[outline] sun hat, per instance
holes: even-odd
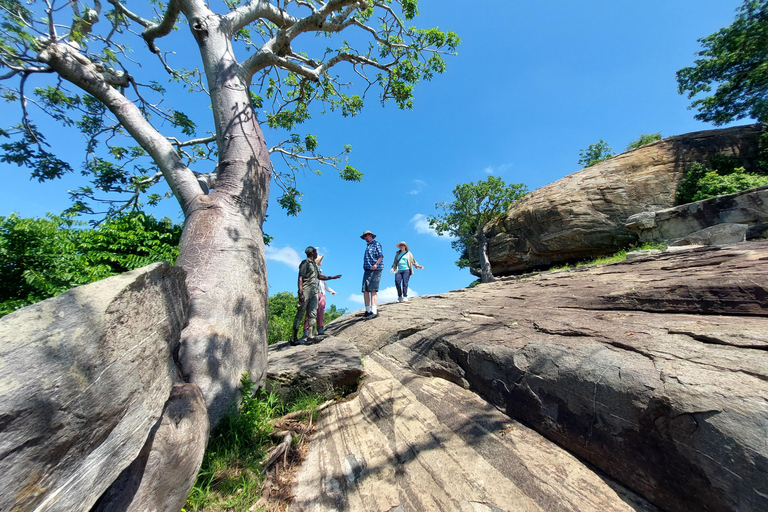
[[[376,238],[376,235],[374,234],[370,231],[366,230],[360,237],[362,239],[364,239],[367,234],[371,234],[374,239]]]
[[[399,249],[401,245],[404,246],[405,246],[405,251],[408,252],[409,250],[408,244],[404,241],[401,241],[395,246]]]
[[[316,259],[316,263],[318,266],[322,264],[322,261],[324,257],[324,255],[319,255]]]

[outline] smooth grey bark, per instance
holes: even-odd
[[[234,57],[228,18],[216,15],[200,0],[176,0],[170,4],[161,28],[167,25],[166,20],[183,12],[199,47],[210,93],[219,158],[217,179],[213,190],[206,195],[192,171],[182,161],[169,141],[150,124],[135,104],[123,95],[118,87],[129,83],[128,75],[93,64],[68,45],[51,40],[38,57],[61,76],[100,100],[158,165],[180,204],[186,217],[177,264],[187,270],[187,283],[190,295],[190,320],[182,335],[177,361],[184,379],[198,385],[203,392],[212,428],[222,418],[237,397],[241,377],[246,370],[257,384],[266,373],[266,331],[268,293],[262,227],[267,205],[271,175],[269,153],[249,98],[250,74],[245,72]],[[146,31],[145,38],[152,48],[153,38],[164,32],[157,28]]]
[[[481,225],[478,229],[476,236],[478,244],[478,249],[481,266],[480,270],[481,274],[481,282],[486,283],[495,281],[495,277],[493,276],[492,269],[489,259],[488,252],[488,240],[484,233],[484,225]]]

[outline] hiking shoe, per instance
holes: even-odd
[[[366,320],[370,320],[379,316],[379,314],[377,313],[371,313],[371,315],[367,317],[366,316]]]
[[[292,346],[303,345],[307,345],[307,340],[306,336],[301,338],[289,341],[289,344]]]
[[[324,334],[324,329],[322,328],[318,328],[317,330],[317,334],[320,335],[324,335],[325,333]]]
[[[365,318],[363,319],[368,319],[372,314],[372,312],[368,311],[366,311],[363,317]]]

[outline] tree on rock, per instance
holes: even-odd
[[[492,220],[505,214],[512,203],[528,193],[527,187],[521,183],[507,185],[501,178],[490,176],[487,180],[456,185],[453,191],[454,201],[437,203],[435,207],[445,212],[436,216],[429,216],[429,225],[440,235],[447,234],[456,239],[452,243],[453,247],[463,255],[468,253],[472,248],[476,248],[480,263],[480,274],[482,282],[490,282],[494,279],[488,255],[488,242],[484,232],[485,226]],[[470,265],[467,260],[458,260],[457,265],[463,268]]]
[[[735,21],[729,26],[699,40],[703,48],[697,55],[694,66],[681,69],[677,72],[678,92],[694,100],[689,107],[699,111],[694,118],[720,125],[747,117],[763,122],[768,121],[768,2],[764,0],[747,0],[737,11]]]
[[[20,105],[20,124],[3,129],[0,160],[30,167],[34,179],[57,179],[74,168],[48,144],[64,132],[42,125],[50,119],[85,134],[85,160],[82,170],[91,183],[73,191],[74,211],[96,212],[94,204],[107,205],[103,212],[109,214],[147,202],[153,204],[164,196],[153,187],[163,181],[178,201],[185,219],[177,263],[186,270],[190,301],[189,323],[183,332],[177,359],[184,379],[202,387],[213,426],[236,398],[240,377],[246,370],[257,382],[266,373],[267,281],[262,227],[272,178],[284,189],[278,202],[292,214],[299,211],[296,171],[324,163],[337,167],[343,179],[360,180],[361,173],[345,164],[347,147],[337,156],[320,155],[316,136],[298,133],[298,126],[310,117],[311,105],[353,116],[361,110],[367,92],[379,89],[381,101],[394,100],[400,108],[411,108],[414,84],[445,70],[444,53],[453,52],[459,41],[455,34],[410,26],[417,13],[417,0],[227,0],[219,4],[200,0],[123,3],[119,0],[84,2],[76,0],[0,0],[0,77],[3,97]],[[269,148],[261,126],[290,133]],[[357,95],[349,89],[354,81],[362,87]],[[279,156],[280,168],[274,167],[270,155]]]
[[[578,164],[585,168],[592,166],[602,161],[606,160],[615,156],[612,149],[602,138],[597,143],[589,145],[587,148],[580,151],[580,156]]]

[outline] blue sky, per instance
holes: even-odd
[[[455,31],[463,39],[456,57],[449,58],[447,72],[417,86],[414,110],[405,112],[371,97],[361,115],[350,119],[335,113],[314,116],[307,129],[318,136],[323,152],[330,154],[348,143],[353,147],[349,162],[365,174],[362,183],[342,182],[330,168],[321,176],[310,173],[300,179],[303,213],[288,218],[275,202],[279,191],[274,185],[265,231],[275,238],[267,250],[270,293],[296,290],[296,269],[307,245],[319,246],[325,272],[344,276],[330,285],[339,293],[328,301],[351,311],[362,307],[361,283],[364,243],[359,237],[365,229],[373,231],[384,248],[387,269],[401,240],[407,241],[418,262],[426,267],[411,278],[411,295],[437,294],[465,287],[475,278],[453,264],[458,257],[448,239],[438,237],[426,226],[425,217],[436,212],[435,203],[450,200],[454,185],[497,175],[509,183],[525,183],[531,191],[578,170],[579,151],[602,138],[618,153],[641,134],[659,132],[665,137],[714,127],[694,120],[686,98],[677,94],[675,71],[692,63],[700,44],[696,40],[732,23],[739,0],[554,1],[482,0],[470,3],[447,0],[420,0],[417,25]],[[80,184],[77,174],[53,183],[30,182],[28,171],[0,163],[3,186],[0,192],[0,215],[42,216],[68,207],[66,191]],[[381,301],[394,300],[394,278],[386,272],[382,280]],[[180,221],[178,206],[168,200],[156,214]],[[59,136],[57,143],[75,148],[84,143],[76,132]],[[17,106],[1,105],[0,113],[5,121],[18,113]],[[277,135],[267,133],[267,144],[275,144]],[[79,153],[71,162],[79,164]],[[197,115],[208,116],[204,108]]]

